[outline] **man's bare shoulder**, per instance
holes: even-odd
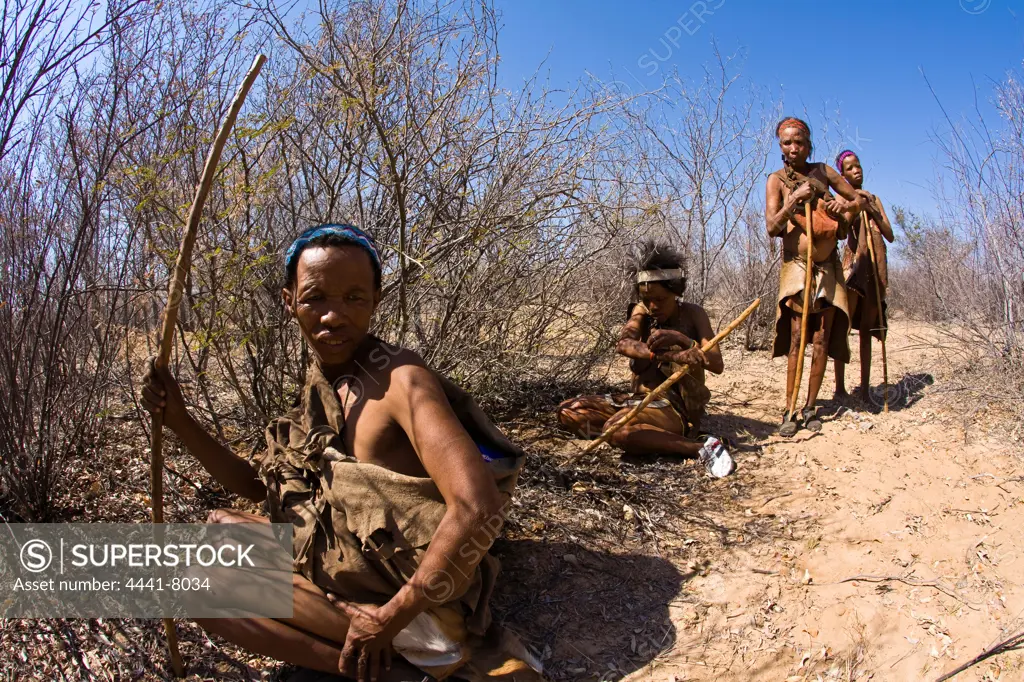
[[[418,353],[409,349],[388,343],[380,339],[374,338],[364,356],[364,360],[360,364],[362,368],[372,378],[379,381],[400,381],[405,380],[410,376],[420,376],[424,373],[431,374],[425,363]]]
[[[403,401],[413,393],[420,399],[435,397],[440,398],[444,396],[444,391],[436,376],[428,367],[420,355],[412,350],[391,344],[375,338],[374,343],[366,353],[363,368],[371,381],[382,387],[388,399]]]
[[[393,387],[404,392],[424,388],[435,388],[441,393],[441,385],[434,373],[428,368],[420,356],[413,351],[405,350],[402,355],[402,360],[396,364],[391,376]]]

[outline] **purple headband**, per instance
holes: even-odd
[[[856,156],[855,152],[847,149],[839,153],[835,161],[835,165],[839,173],[842,174],[843,170],[843,162],[847,157],[852,156]]]

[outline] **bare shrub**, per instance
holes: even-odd
[[[301,229],[318,222],[356,222],[374,234],[384,251],[384,297],[375,331],[390,340],[417,348],[431,364],[487,396],[510,398],[520,386],[583,376],[612,347],[607,312],[612,306],[595,274],[634,226],[622,218],[620,173],[626,156],[598,119],[619,104],[612,98],[582,90],[566,98],[531,84],[517,94],[496,88],[495,20],[489,7],[472,4],[359,2],[319,7],[319,22],[300,24],[312,32],[299,34],[270,6],[250,12],[216,0],[200,7],[171,1],[137,13],[95,65],[97,75],[117,82],[121,108],[92,127],[109,132],[119,151],[104,184],[110,198],[105,229],[130,225],[137,241],[121,254],[126,277],[116,317],[123,362],[111,380],[123,399],[134,403],[137,377],[160,312],[183,221],[208,143],[255,44],[272,56],[237,125],[208,204],[182,306],[174,363],[195,414],[229,442],[256,442],[266,421],[289,405],[303,376],[309,355],[279,302],[283,273],[279,254]],[[148,419],[139,411],[141,436]]]
[[[760,297],[763,301],[744,326],[744,347],[748,350],[761,350],[770,349],[774,337],[781,256],[780,240],[769,237],[764,225],[763,212],[751,208],[744,215],[742,230],[735,235],[724,270],[721,299],[730,303],[730,313],[723,315],[723,319],[730,319],[731,313],[753,299]]]
[[[488,397],[512,399],[522,387],[584,377],[611,346],[613,306],[599,275],[636,225],[623,217],[633,196],[621,180],[627,154],[600,121],[620,103],[602,92],[551,93],[532,82],[516,94],[497,88],[496,20],[488,5],[367,1],[319,6],[318,21],[292,25],[272,7],[246,9],[218,0],[200,5],[176,1],[133,8],[129,22],[111,8],[107,32],[80,43],[93,57],[65,92],[67,105],[54,105],[58,80],[24,80],[26,93],[40,87],[39,106],[59,116],[19,119],[32,100],[4,108],[11,152],[3,157],[3,247],[4,390],[14,398],[3,404],[4,493],[24,515],[46,515],[50,499],[63,472],[53,453],[79,452],[105,401],[136,403],[137,378],[157,324],[185,213],[211,136],[255,45],[270,53],[271,61],[238,122],[208,204],[181,310],[174,364],[195,415],[233,444],[255,443],[266,421],[289,405],[303,377],[309,354],[280,305],[281,251],[305,226],[321,222],[356,222],[372,232],[384,250],[384,296],[375,331],[420,351],[431,364]],[[75,34],[82,26],[58,24],[56,29]],[[140,438],[149,419],[139,410]],[[60,56],[50,69],[75,62]],[[24,38],[11,28],[5,40]]]
[[[992,313],[977,296],[975,280],[978,264],[975,246],[958,235],[954,229],[936,224],[900,207],[894,207],[893,222],[901,237],[895,246],[900,259],[890,268],[895,285],[888,290],[887,295],[891,306],[914,319],[935,322],[956,322],[973,316],[975,322],[980,323]]]
[[[86,57],[112,42],[116,27],[129,9],[109,5],[107,17],[92,27],[92,11],[70,3],[46,1],[5,5],[0,43],[6,87],[0,93],[0,252],[3,266],[0,282],[0,435],[0,497],[10,512],[26,520],[49,520],[59,497],[67,487],[67,463],[88,449],[108,389],[107,380],[115,343],[110,329],[124,301],[128,254],[137,247],[134,229],[112,220],[109,211],[114,197],[107,184],[123,141],[106,127],[123,104],[115,79],[81,74],[74,69]]]
[[[1024,170],[1020,162],[1024,148],[1024,88],[1018,74],[1011,74],[993,90],[998,119],[986,118],[979,108],[972,119],[957,121],[947,118],[947,128],[934,136],[949,174],[941,188],[943,212],[937,220],[926,220],[899,209],[894,217],[906,236],[899,250],[904,263],[895,270],[894,302],[911,315],[950,323],[948,328],[971,352],[970,371],[963,374],[975,378],[963,387],[988,404],[995,403],[1016,412],[1019,424],[1024,422],[1019,398],[1024,389],[1024,328],[1020,317],[1024,298]]]
[[[686,250],[690,266],[687,297],[704,306],[717,290],[719,277],[738,236],[746,230],[745,216],[751,208],[763,204],[763,182],[773,114],[760,90],[733,72],[732,58],[724,57],[716,51],[717,62],[705,67],[703,79],[692,83],[674,74],[661,89],[624,107],[637,154],[636,163],[644,180],[638,189],[662,224],[659,231]]]

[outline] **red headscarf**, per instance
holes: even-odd
[[[810,133],[809,127],[805,122],[798,118],[792,117],[788,117],[780,121],[776,128],[776,136],[779,137],[783,129],[791,127],[795,127],[803,130],[809,139]]]

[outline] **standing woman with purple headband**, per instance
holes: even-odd
[[[891,243],[895,240],[892,228],[880,200],[862,188],[864,176],[860,158],[851,150],[844,150],[836,158],[835,167],[866,202],[867,226],[857,217],[850,226],[847,244],[842,259],[843,270],[847,286],[851,323],[851,328],[858,331],[860,338],[861,381],[860,396],[865,403],[870,401],[871,336],[876,336],[881,342],[887,326],[886,304],[885,299],[887,284],[886,240]],[[849,398],[845,385],[845,363],[837,359],[835,363],[836,400],[843,401]],[[877,262],[877,280],[867,239],[870,238]],[[882,310],[877,308],[880,299]],[[870,236],[865,231],[870,230]]]

